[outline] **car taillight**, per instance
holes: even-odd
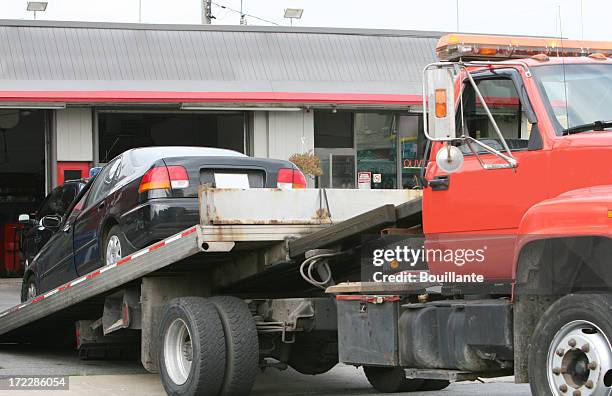
[[[139,192],[142,193],[150,190],[159,189],[181,189],[189,186],[189,178],[186,169],[182,166],[156,166],[147,171],[142,178],[139,188]]]
[[[182,166],[167,166],[168,172],[170,179],[172,189],[183,189],[189,187],[189,177],[186,169]]]
[[[285,168],[281,168],[278,172],[277,181],[277,187],[281,189],[306,188],[306,180],[304,174],[300,170],[296,169]]]

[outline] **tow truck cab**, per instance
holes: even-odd
[[[609,394],[612,383],[611,325],[612,279],[609,262],[612,251],[612,129],[612,43],[533,38],[450,35],[440,39],[437,49],[441,62],[430,65],[424,71],[424,104],[425,132],[430,141],[429,160],[423,172],[423,230],[427,237],[452,234],[456,240],[478,237],[484,244],[505,239],[512,249],[507,257],[473,265],[430,265],[430,272],[481,273],[490,283],[505,282],[511,285],[512,317],[513,338],[514,372],[517,382],[530,382],[533,394]],[[589,299],[609,309],[595,318],[584,302]],[[603,346],[596,357],[584,351],[598,344]]]

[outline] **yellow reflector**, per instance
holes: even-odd
[[[608,210],[608,218],[612,218],[612,210]]]
[[[445,89],[435,89],[435,113],[437,118],[445,118],[447,114],[447,95]]]
[[[497,50],[496,48],[480,48],[479,53],[481,55],[496,55],[498,51]]]

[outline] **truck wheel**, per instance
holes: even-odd
[[[398,367],[386,367],[364,366],[363,369],[367,379],[372,386],[377,390],[384,393],[409,392],[420,390],[424,383],[424,380],[420,379],[407,379],[404,368]]]
[[[532,337],[529,358],[529,380],[532,393],[537,396],[548,395],[609,395],[612,384],[612,296],[601,294],[575,294],[563,297],[550,306],[538,323]]]
[[[259,369],[259,352],[258,335],[254,319],[247,305],[240,299],[229,296],[216,296],[208,300],[216,307],[224,329],[226,348],[226,360],[225,377],[220,395],[225,396],[238,396],[250,394]]]
[[[419,390],[424,391],[435,391],[442,390],[446,388],[450,385],[450,382],[446,380],[442,380],[426,379],[423,384]]]
[[[199,395],[214,396],[218,395],[222,387],[226,364],[225,339],[221,320],[215,306],[202,297],[186,297],[171,300],[165,307],[161,322],[159,342],[158,365],[163,385],[167,393],[174,396],[185,395]]]
[[[334,332],[313,332],[311,333],[302,333],[296,335],[296,342],[292,345],[290,354],[287,362],[290,366],[301,374],[310,375],[315,375],[322,374],[329,371],[338,364],[338,357],[337,338]]]

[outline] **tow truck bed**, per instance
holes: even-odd
[[[144,277],[171,276],[176,273],[201,272],[210,266],[241,262],[235,258],[246,252],[255,252],[265,260],[254,271],[252,278],[271,269],[274,265],[292,263],[292,259],[301,258],[306,251],[353,239],[365,231],[374,232],[397,222],[400,215],[403,219],[418,216],[420,209],[420,192],[411,190],[377,190],[366,191],[344,190],[299,190],[279,191],[275,189],[241,190],[221,189],[203,189],[200,195],[201,223],[143,249],[115,263],[100,268],[0,313],[0,334],[2,341],[25,340],[31,333],[16,330],[31,324],[51,324],[57,320],[92,319],[101,315],[105,296]],[[263,278],[258,278],[259,282],[270,284]],[[294,264],[289,271],[297,271]],[[408,208],[403,203],[409,201]]]

